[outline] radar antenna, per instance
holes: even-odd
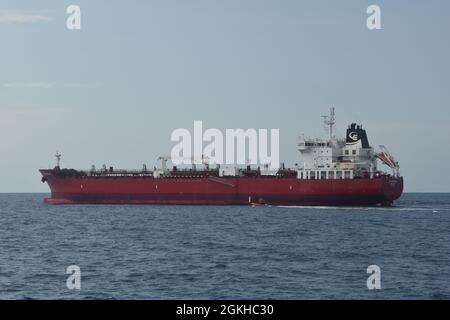
[[[328,126],[329,127],[330,141],[333,137],[333,126],[335,123],[335,109],[336,108],[332,107],[330,109],[330,114],[327,116],[322,116],[324,120],[324,124]]]
[[[55,158],[56,156],[57,162],[57,168],[61,167],[60,166],[61,155],[58,150],[57,152],[56,150]]]

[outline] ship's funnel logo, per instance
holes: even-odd
[[[354,131],[353,131],[349,133],[348,136],[351,140],[356,141],[359,139],[358,133]]]

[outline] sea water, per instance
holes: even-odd
[[[317,207],[183,206],[119,205],[47,205],[43,203],[44,194],[0,194],[0,298],[7,299],[315,299],[450,299],[450,194],[409,193],[402,196],[393,207],[359,207],[355,208]],[[369,290],[367,284],[369,265],[379,265],[381,290]],[[66,270],[74,265],[80,268],[80,290],[68,288]]]

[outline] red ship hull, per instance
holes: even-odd
[[[403,179],[386,176],[372,179],[312,180],[306,180],[282,177],[242,177],[162,178],[140,177],[97,177],[93,178],[61,177],[52,174],[50,170],[41,170],[44,179],[48,184],[51,190],[51,197],[45,199],[45,203],[54,204],[171,204],[194,205],[240,205],[252,203],[263,203],[275,205],[299,205],[356,206],[389,205],[401,196],[403,189]]]

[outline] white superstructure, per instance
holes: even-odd
[[[346,139],[340,139],[333,136],[333,126],[335,123],[335,117],[334,108],[330,108],[330,116],[324,116],[324,122],[329,128],[329,139],[306,139],[301,136],[297,146],[303,158],[303,166],[297,170],[297,177],[300,179],[343,179],[366,178],[373,178],[380,174],[377,170],[377,159],[379,159],[393,169],[393,175],[399,176],[399,168],[398,164],[385,148],[377,153],[369,144],[366,132],[361,126],[353,123],[347,128]]]

